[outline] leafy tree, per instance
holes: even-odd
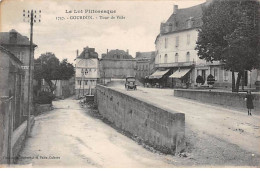
[[[71,78],[74,74],[74,68],[72,64],[68,63],[67,59],[62,60],[62,62],[60,62],[58,58],[54,54],[50,52],[46,52],[45,54],[41,54],[40,57],[35,60],[34,65],[35,63],[34,78],[40,82],[41,79],[44,79],[46,81],[50,88],[51,92],[53,92],[56,88],[57,79],[58,80],[67,80]],[[53,84],[52,80],[56,80],[55,81]]]
[[[259,42],[259,36],[258,32],[259,26],[259,15],[258,11],[259,7],[259,3],[255,0],[214,0],[210,5],[203,7],[203,14],[202,18],[203,24],[199,30],[199,36],[197,42],[196,50],[198,50],[198,54],[200,58],[210,62],[215,61],[219,61],[223,63],[226,70],[230,70],[232,73],[232,91],[238,91],[241,77],[243,78],[243,74],[245,70],[250,70],[255,69],[260,67],[260,60],[259,51],[260,47]],[[235,84],[235,76],[234,72],[238,72],[238,76]]]

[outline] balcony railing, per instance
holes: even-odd
[[[165,63],[155,64],[155,66],[156,68],[161,67],[175,67],[188,66],[192,66],[194,63],[195,65],[195,63],[191,61],[192,62],[183,62],[169,63]]]

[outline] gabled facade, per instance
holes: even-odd
[[[97,82],[98,77],[99,79],[99,66],[98,53],[94,51],[96,50],[93,48],[86,47],[82,52],[75,60],[76,60],[75,69],[75,92],[77,97],[80,97],[86,95],[93,95]]]

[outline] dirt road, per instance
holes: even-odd
[[[120,167],[174,167],[179,164],[173,157],[150,152],[129,138],[121,134],[111,127],[100,120],[89,116],[87,112],[79,106],[78,101],[70,99],[68,100],[55,101],[54,104],[55,109],[52,111],[37,117],[35,124],[32,130],[31,137],[27,140],[24,148],[20,154],[21,158],[17,163],[27,167],[74,167]]]

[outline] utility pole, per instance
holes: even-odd
[[[33,60],[32,62],[33,54],[33,23],[40,22],[41,22],[41,10],[39,10],[38,14],[38,18],[37,15],[37,11],[31,10],[30,12],[29,9],[27,15],[25,10],[23,10],[23,15],[25,23],[27,18],[29,23],[30,21],[30,43],[29,60],[29,69],[28,73],[29,77],[28,82],[28,106],[27,129],[27,135],[29,135],[30,131],[30,120],[31,108],[31,104],[30,104],[32,93],[31,95],[32,81],[32,71],[31,71]]]

